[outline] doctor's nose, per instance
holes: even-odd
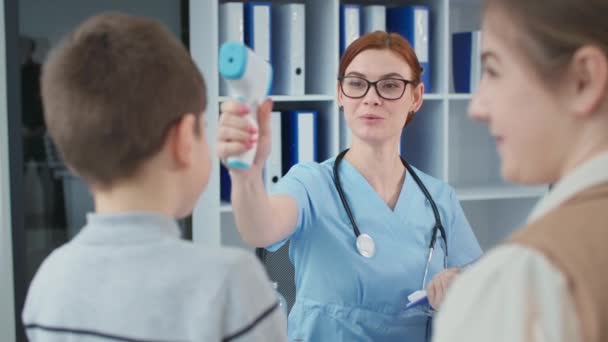
[[[368,90],[367,94],[364,96],[363,101],[364,104],[372,106],[379,106],[381,103],[382,99],[378,94],[376,87],[370,84],[370,88]]]

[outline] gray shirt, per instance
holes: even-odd
[[[88,223],[72,241],[54,251],[42,264],[30,286],[22,317],[30,341],[233,341],[286,341],[286,317],[277,306],[277,300],[262,266],[250,252],[228,248],[216,248],[198,245],[179,239],[179,230],[174,220],[159,215],[147,213],[129,213],[117,215],[101,215],[91,214],[87,217]]]

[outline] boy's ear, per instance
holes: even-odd
[[[198,122],[193,114],[187,113],[181,117],[181,118],[172,128],[168,136],[169,149],[171,153],[173,160],[178,168],[187,167],[192,163],[194,146],[196,139],[196,134],[200,129],[196,126]]]

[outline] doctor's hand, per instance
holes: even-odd
[[[429,301],[431,305],[436,311],[440,306],[448,289],[454,280],[460,272],[460,268],[449,268],[435,275],[427,289],[427,294]]]
[[[273,104],[271,99],[268,99],[259,106],[257,114],[258,122],[258,128],[252,125],[248,118],[251,109],[247,108],[247,106],[236,100],[229,100],[222,103],[218,127],[218,137],[217,152],[220,160],[224,161],[230,157],[239,155],[254,147],[257,141],[257,150],[252,167],[247,170],[230,170],[234,172],[246,174],[251,173],[261,173],[264,164],[270,153],[270,118]]]

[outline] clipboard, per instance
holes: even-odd
[[[435,311],[430,304],[427,294],[425,290],[418,290],[409,295],[408,298],[409,301],[406,305],[404,312],[407,316],[426,316],[431,317],[434,315]]]

